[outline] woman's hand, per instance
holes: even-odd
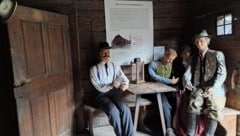
[[[186,84],[185,88],[191,91],[194,89],[194,88],[191,83],[190,84]]]

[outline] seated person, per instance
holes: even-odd
[[[195,136],[196,130],[196,126],[198,122],[198,116],[202,113],[204,113],[206,118],[206,126],[204,130],[204,136],[214,136],[219,120],[223,119],[223,115],[222,111],[225,105],[226,99],[226,88],[224,84],[225,78],[226,80],[227,73],[224,54],[220,51],[214,50],[209,49],[209,44],[211,39],[206,30],[202,30],[198,35],[196,35],[194,43],[198,49],[198,53],[194,54],[191,65],[187,69],[184,75],[184,80],[185,85],[183,86],[190,90],[191,90],[190,100],[188,109],[189,115],[187,134],[189,136]]]
[[[129,81],[122,71],[120,67],[111,62],[109,62],[110,54],[110,50],[111,48],[107,42],[102,42],[99,44],[99,48],[100,62],[92,67],[90,70],[90,76],[91,82],[94,87],[97,91],[96,103],[107,115],[109,119],[110,124],[113,126],[116,136],[134,136],[134,129],[132,119],[131,112],[128,106],[121,98],[120,91],[124,91],[128,88],[129,84]]]
[[[174,127],[176,131],[176,135],[183,135],[186,133],[185,131],[187,128],[186,118],[188,117],[187,111],[189,100],[190,91],[184,89],[182,81],[182,78],[190,62],[191,52],[191,48],[188,46],[183,46],[180,51],[179,53],[179,57],[176,58],[173,63],[173,68],[174,68],[173,72],[176,77],[179,77],[178,88],[179,92],[176,98],[177,102],[177,107],[176,112],[174,118]]]
[[[176,77],[179,77],[179,81],[177,85],[178,88],[182,93],[184,89],[182,81],[182,78],[190,62],[191,52],[191,48],[188,46],[183,46],[180,51],[178,56],[173,62],[173,70],[172,74]]]
[[[180,78],[176,78],[173,76],[171,77],[172,72],[173,68],[172,62],[177,56],[176,50],[169,48],[167,50],[166,48],[164,55],[161,59],[157,61],[153,61],[149,64],[148,71],[150,76],[154,81],[169,85],[175,85],[178,83],[179,79]],[[176,106],[176,97],[175,92],[165,92],[167,93],[162,93],[161,97],[162,97],[163,110],[164,112],[165,121],[167,129],[167,136],[175,136],[173,128],[173,116],[175,112]],[[148,96],[144,96],[142,97],[149,98],[149,96]]]

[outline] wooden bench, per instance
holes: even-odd
[[[94,135],[93,131],[94,125],[93,120],[96,116],[97,115],[104,114],[106,118],[106,115],[101,109],[97,108],[93,105],[89,104],[85,104],[84,106],[85,116],[86,114],[85,119],[86,123],[87,122],[86,124],[89,129],[90,136],[93,136]],[[124,100],[130,108],[135,107],[136,97],[135,95],[124,93],[122,97],[123,97]],[[151,101],[147,100],[148,99],[141,98],[141,104],[140,102],[141,107],[146,107],[146,106],[151,104]],[[143,120],[140,119],[139,126],[142,126]]]
[[[216,133],[220,133],[218,134],[224,136],[224,133],[226,133],[227,136],[236,136],[237,124],[237,116],[240,115],[240,111],[232,108],[226,107],[225,107],[223,111],[224,117],[224,119],[223,120],[218,123],[220,123],[218,128],[216,132]],[[225,132],[224,132],[222,131],[227,131]],[[221,129],[226,129],[224,130]],[[221,128],[222,127],[224,128]]]

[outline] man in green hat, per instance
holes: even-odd
[[[224,84],[227,74],[224,54],[220,51],[212,50],[208,47],[210,43],[211,38],[208,34],[206,30],[202,30],[202,32],[195,36],[195,44],[198,49],[198,53],[193,56],[191,63],[184,75],[184,87],[192,91],[190,97],[190,101],[188,111],[189,109],[189,117],[187,133],[188,136],[194,136],[195,134],[196,125],[198,120],[198,116],[202,113],[206,114],[207,121],[203,136],[214,136],[217,127],[218,121],[223,118],[222,109],[224,108],[226,100],[226,89]]]

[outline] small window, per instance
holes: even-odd
[[[232,34],[232,14],[223,14],[225,15],[218,16],[217,19],[217,25],[216,23],[217,27],[217,36],[229,35]]]

